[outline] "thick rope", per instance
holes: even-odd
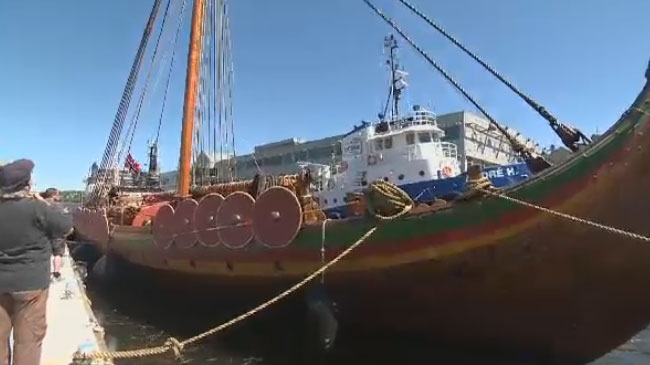
[[[391,220],[402,216],[408,213],[413,208],[414,203],[408,194],[396,185],[389,182],[381,181],[375,181],[368,186],[365,194],[367,209],[370,214],[380,220]]]
[[[73,357],[74,361],[122,359],[148,357],[173,352],[176,358],[180,358],[185,347],[226,329],[252,316],[276,303],[300,289],[317,277],[321,276],[324,272],[336,264],[365,242],[374,234],[379,226],[375,226],[369,230],[355,242],[333,259],[285,291],[252,309],[209,330],[180,342],[173,337],[168,339],[163,345],[149,348],[109,352],[75,353]],[[391,210],[399,212],[389,216],[384,216],[376,211],[370,213],[382,221],[397,219],[410,211],[413,205],[411,200],[406,193],[394,185],[383,181],[379,181],[371,184],[367,189],[373,191],[375,195],[371,195],[375,202],[382,207],[388,208],[391,204],[395,204]]]
[[[575,222],[583,224],[612,233],[648,243],[650,243],[650,237],[644,236],[633,232],[627,231],[599,223],[560,212],[544,207],[527,202],[492,191],[485,189],[480,191],[481,192],[524,206],[541,211],[548,214]]]
[[[532,151],[526,146],[515,138],[506,127],[497,122],[495,118],[472,97],[453,77],[418,45],[390,18],[368,0],[360,0],[364,3],[392,28],[435,69],[459,92],[475,107],[476,107],[501,134],[505,136],[514,151],[526,159],[532,158]]]
[[[94,359],[100,359],[104,360],[113,359],[118,359],[139,358],[163,354],[169,352],[174,352],[175,357],[179,357],[186,346],[201,340],[228,328],[252,316],[278,302],[298,290],[341,260],[364,242],[376,231],[377,227],[374,227],[368,231],[358,240],[332,260],[290,288],[275,297],[252,309],[240,315],[209,330],[181,342],[174,338],[169,338],[163,345],[150,348],[110,352],[97,352],[86,354],[74,353],[74,361],[80,361]]]
[[[567,144],[562,133],[565,130],[578,133],[588,144],[591,140],[574,127],[562,123],[543,106],[538,103],[533,99],[518,88],[477,55],[462,44],[455,38],[448,33],[439,25],[406,0],[397,0],[422,19],[471,58],[478,63],[529,105],[533,109],[548,122],[555,133],[562,139],[563,143]],[[575,152],[577,146],[570,144],[566,146]]]

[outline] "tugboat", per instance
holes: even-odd
[[[407,193],[415,202],[428,204],[437,199],[450,200],[466,192],[465,182],[467,177],[460,164],[457,145],[443,140],[445,132],[438,127],[435,113],[419,105],[413,105],[411,113],[400,115],[400,102],[402,94],[407,86],[405,79],[408,74],[400,66],[397,53],[398,45],[394,35],[386,36],[384,45],[389,56],[386,62],[390,69],[391,83],[386,105],[377,123],[363,122],[342,138],[342,158],[340,162],[331,166],[299,161],[300,168],[309,170],[315,179],[312,192],[319,200],[320,206],[330,218],[344,218],[349,214],[348,203],[350,196],[362,192],[371,181],[381,180],[395,184]],[[506,187],[527,179],[533,175],[525,162],[502,166],[498,165],[484,167],[483,174],[490,179],[494,187]]]

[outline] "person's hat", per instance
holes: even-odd
[[[18,190],[26,186],[30,182],[33,169],[35,165],[30,159],[20,159],[4,165],[0,167],[0,190],[7,192]]]

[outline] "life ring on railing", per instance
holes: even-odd
[[[453,172],[451,167],[449,166],[444,166],[441,171],[442,175],[447,178],[450,177],[452,177]]]
[[[336,184],[333,178],[330,178],[327,183],[327,186],[328,190],[333,190],[335,188]]]
[[[372,166],[376,164],[377,162],[377,157],[373,154],[369,154],[368,157],[367,162],[369,166]]]
[[[340,166],[340,172],[345,172],[347,170],[349,166],[347,161],[341,161]]]

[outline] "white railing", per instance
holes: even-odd
[[[411,115],[415,124],[436,124],[436,116],[433,112],[424,110],[420,110],[420,111],[415,112]]]
[[[443,154],[444,157],[450,158],[457,159],[458,155],[458,149],[456,145],[456,144],[448,142],[440,142],[441,147]]]

